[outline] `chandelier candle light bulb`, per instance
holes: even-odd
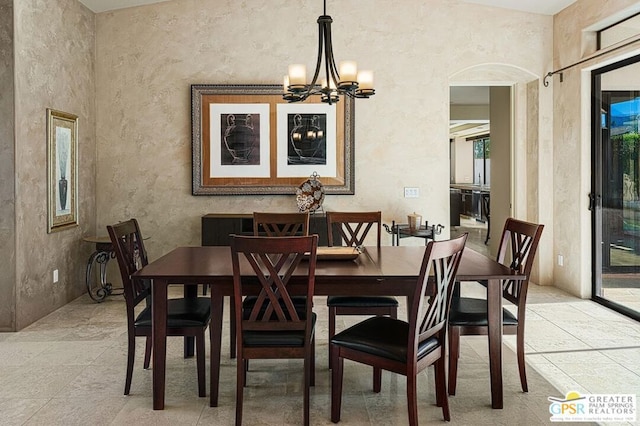
[[[341,61],[339,66],[340,82],[343,83],[352,83],[357,81],[357,65],[355,61]]]
[[[293,64],[288,66],[289,72],[288,77],[289,83],[289,87],[294,88],[302,85],[303,89],[306,84],[306,69],[305,65],[301,64]]]
[[[357,80],[359,85],[359,90],[373,90],[373,71],[369,70],[363,70],[358,72],[357,76]]]

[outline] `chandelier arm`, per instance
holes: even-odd
[[[326,28],[325,39],[326,43],[325,50],[325,57],[327,64],[326,65],[327,80],[332,79],[337,89],[340,77],[337,69],[333,53],[332,40],[331,31],[331,27],[330,22]]]
[[[318,43],[318,49],[316,65],[313,77],[310,84],[308,88],[306,98],[310,95],[315,92],[317,81],[319,75],[322,62],[323,44],[323,27],[324,25],[321,19],[322,17],[318,19],[318,28],[319,32]]]

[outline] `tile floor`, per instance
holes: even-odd
[[[0,333],[0,425],[231,425],[234,421],[235,399],[235,361],[228,357],[228,320],[225,320],[219,408],[209,408],[207,398],[197,398],[195,359],[182,359],[182,339],[168,338],[166,410],[153,412],[151,401],[151,371],[142,369],[143,343],[139,338],[131,395],[123,396],[126,355],[126,321],[122,296],[112,296],[99,305],[84,295],[18,333]],[[488,360],[486,338],[481,336],[463,336],[457,396],[450,397],[452,425],[549,425],[549,396],[562,397],[571,390],[581,393],[640,393],[640,324],[589,301],[571,297],[554,288],[531,285],[527,322],[527,351],[529,394],[521,392],[514,352],[515,336],[505,336],[504,357],[504,410],[490,409]],[[301,360],[252,362],[245,393],[244,420],[246,425],[293,425],[302,423]],[[344,375],[342,425],[407,425],[405,379],[387,372],[383,373],[383,388],[380,394],[372,393],[370,368],[346,361]],[[317,297],[315,303],[317,314],[316,385],[311,392],[311,422],[315,425],[330,425],[330,374],[327,368],[327,319],[324,298]],[[443,424],[441,409],[435,406],[432,369],[427,369],[419,378],[419,419],[422,424]],[[358,322],[359,317],[339,317],[339,328]],[[479,286],[465,283],[465,290],[474,293]],[[406,314],[401,304],[401,317]]]

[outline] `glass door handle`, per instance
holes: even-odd
[[[589,203],[588,210],[593,211],[600,203],[601,196],[599,194],[589,193],[588,198],[589,196]]]

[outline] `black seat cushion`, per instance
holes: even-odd
[[[250,330],[242,332],[243,344],[246,347],[303,347],[305,340],[305,335],[304,331],[290,330],[292,331],[259,331]],[[314,312],[312,315],[312,331],[311,338],[313,339],[317,316]]]
[[[407,358],[409,326],[407,322],[387,317],[372,317],[357,324],[335,335],[330,343],[400,362],[405,362]],[[420,359],[440,346],[439,341],[433,336],[419,344],[417,357]]]
[[[327,306],[334,307],[398,307],[398,302],[396,298],[389,296],[329,296],[327,299]]]
[[[487,300],[483,299],[461,297],[459,298],[453,298],[449,315],[449,325],[456,326],[488,326]],[[503,308],[503,325],[518,325],[517,318],[509,311]]]
[[[207,325],[211,316],[211,302],[209,298],[181,298],[177,299],[168,299],[167,304],[167,328],[200,327]],[[137,317],[135,323],[135,327],[151,327],[151,307],[147,306]]]

